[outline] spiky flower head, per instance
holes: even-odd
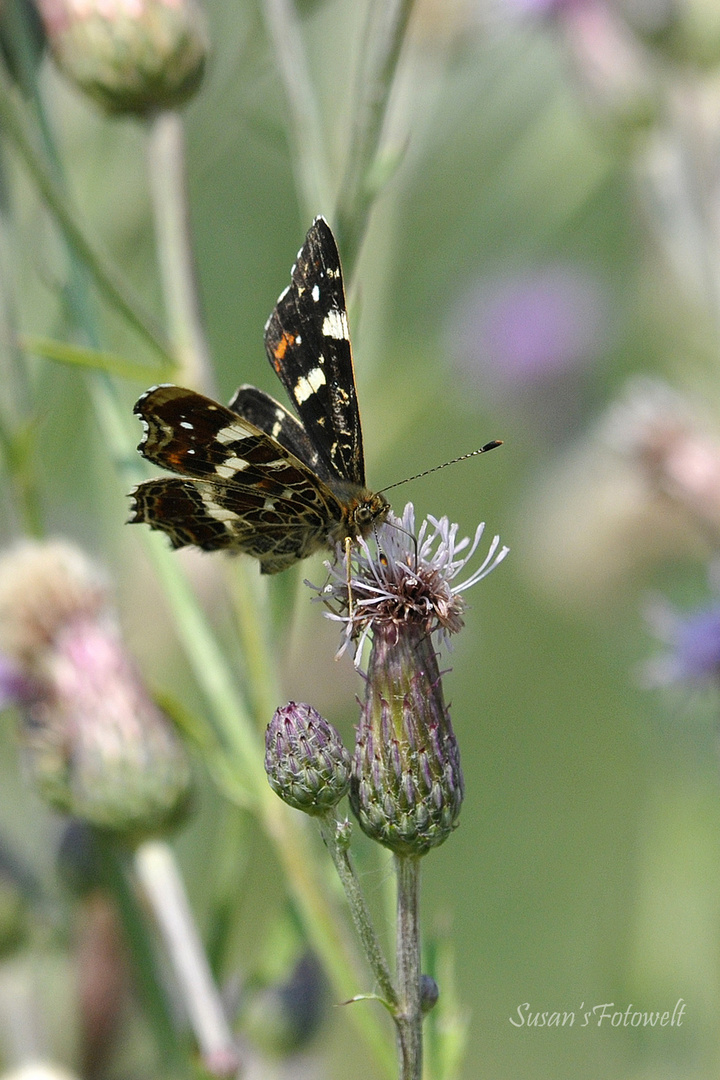
[[[133,836],[155,830],[175,817],[186,804],[190,783],[190,769],[186,751],[168,717],[154,704],[122,642],[107,583],[99,570],[78,548],[62,540],[43,542],[24,542],[0,555],[0,654],[3,658],[2,691],[18,705],[22,719],[20,741],[30,773],[41,793],[53,806],[73,814],[91,824]]]
[[[309,704],[290,702],[285,706],[277,709],[266,731],[266,745],[265,766],[270,784],[275,792],[289,805],[312,815],[322,814],[334,807],[347,792],[350,778],[350,755],[343,745],[337,730]]]
[[[344,549],[339,548],[335,562],[328,565],[329,583],[316,591],[328,605],[327,617],[345,624],[344,648],[350,640],[356,642],[356,657],[359,663],[362,644],[367,636],[383,626],[398,632],[404,626],[422,626],[426,635],[435,633],[442,643],[463,628],[466,604],[462,594],[489,574],[506,556],[510,549],[500,546],[499,536],[494,537],[482,562],[464,578],[460,577],[474,558],[485,530],[484,522],[478,526],[472,541],[467,537],[459,538],[459,526],[444,516],[423,521],[416,533],[414,507],[408,502],[400,519],[391,513],[376,531],[374,544],[359,538],[353,550],[349,603]]]
[[[479,525],[473,541],[458,538],[458,527],[444,518],[424,521],[415,537],[414,510],[409,503],[401,519],[389,516],[386,524],[377,530],[376,552],[364,541],[358,541],[350,577],[350,597],[341,560],[331,572],[331,581],[322,598],[336,601],[330,616],[345,623],[345,641],[356,641],[358,659],[363,640],[371,638],[364,702],[357,733],[350,791],[350,804],[364,832],[397,854],[419,856],[442,843],[456,826],[464,792],[459,750],[444,697],[433,634],[445,639],[463,628],[464,591],[487,575],[507,555],[496,536],[483,563],[464,579],[458,579],[477,549],[484,530]]]
[[[208,48],[203,12],[196,0],[39,0],[39,8],[55,59],[68,78],[110,112],[144,115],[161,109],[179,107],[194,93],[202,79]]]

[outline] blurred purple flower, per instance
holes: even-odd
[[[31,680],[4,654],[0,653],[0,711],[13,705],[24,705],[33,695],[33,686]]]
[[[645,665],[646,685],[656,686],[682,682],[720,681],[720,601],[695,609],[689,613],[680,613],[663,600],[657,600],[648,611],[648,620],[654,632],[667,645],[667,650]]]
[[[586,368],[601,354],[607,342],[608,324],[605,292],[599,280],[589,269],[569,264],[555,264],[509,276],[476,282],[459,303],[453,323],[451,347],[458,367],[485,386],[489,384],[501,396],[525,386],[540,386],[572,370]]]

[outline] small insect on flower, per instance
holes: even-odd
[[[265,346],[270,364],[286,388],[300,419],[264,392],[252,386],[241,386],[227,408],[192,391],[168,384],[152,388],[134,406],[146,429],[138,449],[145,458],[179,475],[144,481],[134,489],[130,522],[143,522],[167,534],[175,548],[193,545],[205,550],[244,552],[259,560],[261,573],[276,574],[324,547],[342,546],[348,566],[350,547],[386,519],[390,506],[384,494],[366,487],[363,445],[341,267],[336,241],[326,221],[319,216],[311,227],[291,273],[291,285],[281,294],[265,329]],[[480,453],[498,444],[492,443],[473,453]]]
[[[473,538],[458,538],[458,527],[444,516],[438,519],[430,516],[421,525],[416,538],[414,506],[408,502],[400,519],[390,512],[384,525],[378,529],[373,547],[362,539],[354,550],[349,584],[353,604],[348,604],[348,582],[337,564],[328,566],[329,582],[322,588],[311,586],[328,605],[328,617],[345,624],[344,649],[350,641],[357,641],[356,660],[360,657],[362,644],[369,633],[381,627],[389,628],[397,637],[405,626],[417,625],[426,636],[436,632],[445,640],[462,629],[465,604],[462,594],[489,574],[508,554],[509,549],[495,535],[483,560],[465,579],[457,580],[474,557],[484,533],[484,522],[478,526]]]

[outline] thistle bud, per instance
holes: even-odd
[[[615,4],[640,39],[661,56],[673,62],[699,69],[715,69],[720,61],[720,8],[715,0],[615,0]]]
[[[141,114],[180,106],[195,92],[202,78],[208,48],[203,13],[196,0],[39,0],[40,11],[52,50],[59,67],[70,80],[110,112]]]
[[[348,790],[350,775],[350,755],[343,745],[337,730],[309,704],[291,702],[286,706],[277,709],[266,731],[265,767],[271,787],[288,805],[312,815],[322,814],[336,805]]]
[[[253,987],[247,995],[242,1017],[242,1032],[269,1054],[287,1057],[296,1054],[312,1040],[324,1018],[327,992],[324,974],[319,962],[310,951],[301,955],[284,981],[272,985]]]
[[[11,665],[18,688],[16,700],[22,719],[20,739],[29,771],[47,802],[94,825],[134,835],[152,831],[171,820],[186,804],[191,773],[185,749],[168,717],[154,704],[122,642],[105,581],[92,563],[76,547],[60,541],[24,543],[0,556],[0,652]]]
[[[423,623],[401,625],[375,624],[366,683],[366,695],[357,734],[350,791],[350,804],[364,832],[397,854],[418,856],[443,843],[455,827],[463,799],[464,787],[458,747],[443,696],[442,684],[432,640]]]

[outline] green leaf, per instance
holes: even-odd
[[[149,381],[162,381],[171,377],[175,369],[168,365],[162,366],[139,364],[111,352],[101,351],[44,337],[24,336],[21,340],[22,347],[28,352],[58,362],[100,371],[145,384]]]

